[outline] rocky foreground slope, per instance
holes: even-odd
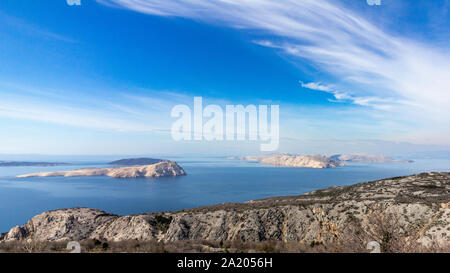
[[[185,175],[185,172],[177,163],[169,161],[164,161],[156,164],[140,166],[130,167],[104,168],[92,168],[69,171],[45,172],[30,174],[16,176],[19,178],[38,177],[43,177],[62,176],[66,177],[83,176],[107,176],[115,178],[154,178],[176,176]]]
[[[241,203],[232,203],[173,212],[156,213],[126,216],[113,215],[99,210],[84,208],[65,209],[46,212],[34,217],[25,225],[15,227],[8,232],[0,235],[0,242],[23,241],[60,241],[94,239],[109,241],[125,241],[129,240],[171,242],[183,240],[233,241],[256,242],[273,240],[283,242],[296,242],[310,245],[351,243],[351,248],[365,247],[368,241],[379,241],[385,248],[406,247],[432,246],[449,247],[450,237],[450,173],[424,173],[417,175],[387,179],[344,187],[334,187],[313,192],[298,196],[272,198]]]

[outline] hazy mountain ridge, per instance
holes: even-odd
[[[68,165],[68,163],[56,162],[42,162],[22,161],[0,161],[0,167],[5,167],[32,166],[41,166],[39,167],[53,166]]]
[[[359,162],[378,163],[382,163],[399,162],[410,163],[414,161],[410,160],[400,159],[395,159],[391,157],[382,155],[359,154],[358,154],[338,154],[334,155],[328,157],[330,158],[345,162]]]
[[[128,166],[145,165],[150,165],[165,161],[166,160],[161,159],[147,158],[130,158],[126,159],[122,159],[114,161],[107,163],[110,165]]]

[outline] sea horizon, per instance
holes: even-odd
[[[297,168],[270,166],[258,163],[230,159],[226,156],[200,156],[194,157],[177,155],[162,158],[175,161],[186,170],[187,176],[153,179],[144,178],[134,179],[121,179],[106,177],[51,177],[17,178],[15,176],[28,173],[45,172],[90,168],[112,167],[108,162],[113,159],[121,159],[116,156],[92,158],[86,160],[64,162],[70,164],[61,166],[9,167],[0,167],[0,198],[2,202],[0,209],[0,232],[5,232],[14,226],[24,224],[34,216],[49,210],[76,207],[90,207],[121,215],[180,210],[223,203],[241,202],[272,197],[300,195],[312,191],[334,186],[344,186],[398,176],[412,175],[424,172],[450,172],[450,159],[412,159],[412,163],[399,162],[381,163],[347,163],[342,167],[322,169]],[[58,161],[68,157],[52,157]],[[19,204],[16,200],[23,200]]]

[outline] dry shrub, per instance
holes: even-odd
[[[340,229],[338,240],[329,243],[319,242],[301,242],[292,241],[284,242],[280,241],[246,242],[240,240],[226,241],[191,240],[171,242],[146,241],[142,242],[135,240],[116,242],[109,242],[97,240],[85,240],[80,243],[82,252],[87,253],[105,252],[116,253],[120,252],[129,253],[206,253],[212,252],[233,253],[327,253],[350,253],[355,252],[359,253],[370,252],[366,248],[368,242],[375,241],[380,243],[382,252],[394,252],[398,253],[413,252],[423,252],[436,253],[441,252],[450,253],[450,243],[444,246],[433,243],[425,247],[416,240],[420,237],[419,228],[409,228],[402,225],[395,212],[387,212],[380,209],[369,214],[364,223],[359,219],[351,218],[344,227]],[[0,253],[66,253],[67,242],[35,242],[13,241],[0,243]]]

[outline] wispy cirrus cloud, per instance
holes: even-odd
[[[37,36],[42,38],[71,43],[77,42],[73,39],[53,32],[42,28],[36,25],[27,22],[19,18],[14,17],[4,13],[4,12],[0,11],[0,23],[6,26],[15,28],[21,32],[31,36]]]
[[[136,133],[168,133],[170,128],[170,111],[174,102],[183,100],[181,98],[175,99],[164,91],[153,91],[141,96],[131,96],[125,93],[116,92],[107,98],[100,98],[90,95],[81,95],[70,90],[65,90],[59,93],[43,88],[32,87],[24,85],[4,83],[0,82],[0,92],[2,96],[0,103],[0,118],[26,120],[74,127],[108,131]],[[167,112],[167,117],[161,116],[163,112]]]
[[[301,81],[300,82],[301,86],[305,88],[311,89],[312,90],[328,92],[332,92],[333,90],[334,89],[330,86],[324,85],[320,83],[315,82],[305,83]]]
[[[176,1],[156,0],[97,0],[98,2],[158,16],[180,17],[229,26],[233,28],[256,30],[265,33],[267,37],[253,42],[263,46],[270,47],[283,52],[293,57],[308,61],[348,85],[352,85],[352,94],[330,90],[320,90],[332,93],[337,100],[348,100],[355,104],[371,106],[377,106],[381,109],[403,106],[402,111],[409,110],[427,118],[434,118],[438,112],[440,120],[450,124],[450,82],[447,77],[450,73],[450,56],[447,49],[388,33],[352,10],[344,8],[335,1],[321,0],[304,0],[300,1],[286,0],[273,1],[265,0],[252,1],[248,0],[180,0]]]
[[[372,107],[372,108],[380,110],[391,110],[394,105],[398,105],[407,104],[407,102],[401,101],[396,100],[391,98],[382,98],[374,96],[370,96],[362,97],[355,96],[347,92],[336,90],[334,86],[324,85],[321,83],[315,82],[305,83],[300,81],[301,86],[311,90],[325,92],[333,95],[334,99],[329,99],[329,101],[338,103],[345,102],[351,103],[356,105]]]

